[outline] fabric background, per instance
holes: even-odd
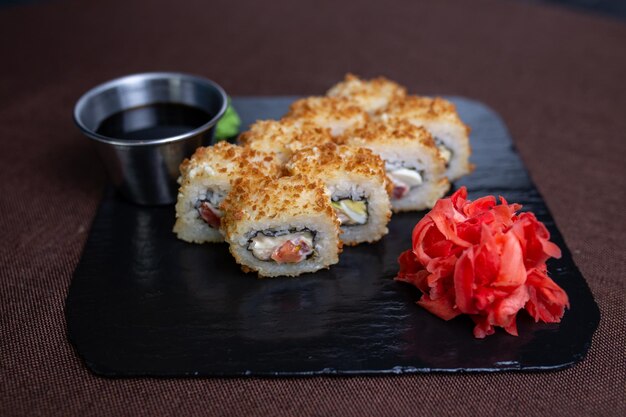
[[[440,414],[466,416],[481,415],[626,415],[625,193],[626,187],[626,26],[621,22],[513,0],[360,2],[220,1],[91,1],[58,0],[0,9],[0,352],[0,415],[118,415],[369,415]],[[570,369],[552,373],[456,375],[281,379],[152,379],[114,380],[95,377],[86,370],[65,338],[64,299],[105,183],[104,171],[90,143],[74,128],[70,113],[77,98],[90,87],[114,77],[147,70],[173,70],[195,73],[216,80],[232,95],[320,94],[349,71],[368,77],[383,74],[406,85],[413,93],[462,95],[485,102],[504,117],[526,166],[546,201],[600,307],[603,316],[587,359]]]

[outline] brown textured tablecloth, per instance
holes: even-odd
[[[0,415],[357,415],[626,415],[626,214],[626,23],[512,0],[476,1],[331,2],[249,1],[57,1],[0,8]],[[105,184],[103,169],[91,145],[72,125],[71,112],[75,100],[91,86],[117,76],[148,70],[174,70],[200,74],[216,80],[232,95],[320,94],[349,70],[365,76],[385,75],[404,84],[414,93],[463,95],[487,103],[503,117],[532,176],[548,204],[601,309],[602,319],[586,360],[567,371],[534,374],[426,375],[374,377],[283,379],[113,380],[96,377],[87,371],[65,338],[64,298]]]

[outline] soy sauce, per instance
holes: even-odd
[[[116,113],[103,120],[96,130],[97,133],[111,138],[133,140],[152,140],[180,135],[193,130],[208,122],[211,118],[210,114],[199,108],[175,103],[158,103],[124,110]]]

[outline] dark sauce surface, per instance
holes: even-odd
[[[180,135],[196,129],[211,120],[211,115],[205,111],[196,107],[173,103],[158,103],[129,109],[115,113],[104,120],[96,130],[98,134],[116,139],[139,140],[151,140],[165,138]]]

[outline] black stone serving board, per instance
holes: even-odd
[[[571,305],[560,324],[535,323],[525,312],[518,315],[519,337],[510,336],[501,330],[483,340],[473,338],[471,319],[462,316],[446,323],[415,305],[420,292],[410,285],[394,281],[399,253],[411,247],[411,230],[424,213],[395,214],[389,224],[390,234],[377,243],[345,248],[339,263],[326,270],[293,278],[258,279],[255,274],[243,274],[224,244],[194,245],[177,240],[173,233],[174,207],[144,207],[129,204],[109,189],[99,208],[68,293],[66,308],[68,336],[89,369],[97,374],[115,377],[154,376],[302,376],[324,374],[395,374],[421,372],[494,371],[542,371],[569,367],[584,358],[599,320],[600,313],[587,284],[575,264],[541,196],[529,178],[499,115],[479,102],[451,96],[463,120],[472,127],[471,140],[476,171],[454,184],[467,186],[471,199],[489,194],[502,195],[510,202],[520,202],[546,224],[554,242],[562,248],[563,258],[548,262],[550,276],[569,293]],[[232,103],[240,113],[245,126],[257,119],[278,118],[285,112],[293,97],[235,98]]]

